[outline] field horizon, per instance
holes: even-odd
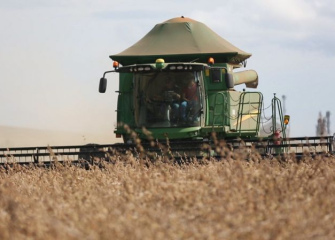
[[[15,147],[29,147],[42,146],[71,145],[82,145],[92,143],[103,144],[114,143],[121,140],[114,138],[112,133],[106,134],[96,134],[88,132],[62,131],[44,129],[26,128],[27,127],[8,126],[0,125],[0,148]]]

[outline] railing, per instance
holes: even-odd
[[[310,137],[282,138],[278,139],[240,140],[235,140],[228,143],[229,144],[233,144],[234,149],[246,147],[255,149],[262,155],[274,155],[295,154],[296,156],[300,156],[307,153],[314,155],[329,153],[333,154],[334,148],[334,141],[332,136],[327,136],[323,137]]]
[[[90,160],[91,156],[104,157],[104,154],[111,149],[119,146],[121,144],[110,144],[104,145],[91,144],[87,145],[60,146],[29,147],[15,148],[0,148],[0,164],[17,162],[20,163],[48,163],[56,161],[69,161],[76,162],[80,160]]]
[[[130,150],[134,156],[139,156],[142,154],[146,154],[151,157],[159,155],[163,155],[172,158],[179,158],[184,156],[201,158],[202,157],[216,157],[220,158],[220,148],[225,150],[234,152],[239,149],[251,153],[255,151],[261,156],[293,154],[300,156],[306,154],[316,155],[328,153],[334,154],[334,141],[332,136],[324,137],[294,138],[278,139],[274,140],[270,139],[222,140],[214,140],[180,141],[172,141],[168,144],[164,143],[143,143],[141,147],[146,151],[139,153],[138,146],[131,144],[113,144],[99,145],[95,144],[68,146],[29,147],[17,148],[0,148],[0,164],[13,163],[15,162],[24,164],[35,163],[51,163],[56,161],[61,162],[67,161],[72,162],[86,161],[90,163],[95,158],[107,159],[116,154],[122,154]]]

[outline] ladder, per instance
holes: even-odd
[[[261,110],[263,99],[263,95],[259,92],[243,92],[240,96],[239,103],[237,119],[236,130],[238,133],[249,132],[256,132],[256,134],[259,130],[260,122]],[[248,128],[245,126],[242,127],[242,124],[246,121],[251,121],[249,120],[255,121],[255,124],[253,124]]]

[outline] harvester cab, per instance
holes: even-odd
[[[105,74],[111,72],[118,72],[120,76],[120,87],[118,100],[117,119],[118,125],[115,134],[123,136],[125,140],[129,140],[129,135],[124,128],[125,124],[138,133],[140,138],[146,138],[143,128],[150,131],[152,137],[156,139],[164,139],[168,136],[170,140],[210,138],[211,132],[216,132],[218,136],[226,138],[234,138],[243,136],[254,137],[258,134],[262,101],[262,94],[258,92],[235,91],[234,86],[246,83],[246,87],[256,88],[258,83],[258,74],[252,70],[243,71],[234,73],[233,70],[239,66],[225,63],[214,64],[214,58],[209,58],[208,63],[178,62],[165,63],[164,59],[158,58],[155,63],[143,64],[136,64],[115,68],[115,70],[106,72],[100,81],[99,92],[106,92],[106,81]]]

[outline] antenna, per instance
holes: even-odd
[[[327,128],[327,132],[329,136],[330,134],[330,111],[327,111],[326,114]]]

